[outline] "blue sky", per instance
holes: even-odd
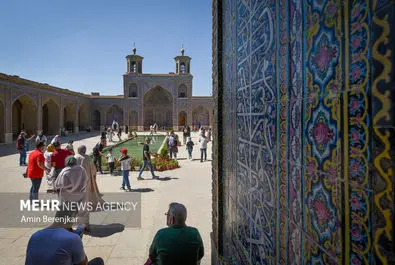
[[[192,57],[191,70],[194,77],[193,86],[193,95],[211,95],[211,30],[212,26],[211,15],[211,0],[115,0],[111,1],[97,0],[13,0],[2,1],[0,12],[0,72],[44,83],[85,93],[96,92],[106,95],[122,94],[122,76],[126,71],[126,55],[131,53],[135,41],[138,54],[144,57],[143,73],[166,73],[175,71],[174,57],[180,54],[181,45],[184,44],[185,54]]]

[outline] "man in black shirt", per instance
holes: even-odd
[[[102,163],[101,158],[103,154],[102,151],[104,147],[104,143],[105,139],[100,139],[102,140],[98,143],[96,145],[93,149],[94,163],[96,167],[96,170],[102,174],[103,174],[101,166]]]
[[[141,168],[137,179],[139,180],[143,180],[142,176],[141,178],[142,173],[147,165],[149,166],[152,176],[152,178],[158,178],[158,176],[155,176],[154,171],[152,164],[150,155],[149,146],[151,140],[150,138],[146,138],[146,143],[144,144],[143,151],[143,164]]]

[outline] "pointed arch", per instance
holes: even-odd
[[[210,113],[207,108],[206,108],[202,105],[200,105],[193,109],[192,116],[192,120],[194,125],[209,126],[210,124]]]
[[[49,99],[43,104],[42,109],[42,129],[44,133],[44,134],[51,135],[57,134],[59,130],[59,125],[60,109],[57,103],[52,99]]]
[[[186,126],[187,124],[187,113],[185,111],[181,111],[180,113],[179,111],[179,117],[178,115],[179,124],[177,125],[182,126]]]
[[[147,130],[151,124],[156,123],[160,127],[166,127],[168,128],[173,127],[173,121],[172,117],[173,111],[173,97],[169,91],[160,86],[155,86],[145,93],[143,100],[143,116],[144,126]]]
[[[13,101],[12,106],[12,112],[11,119],[12,129],[13,133],[17,135],[22,130],[26,131],[29,135],[36,134],[37,130],[37,105],[35,101],[27,94],[23,94]]]
[[[64,128],[68,131],[70,132],[74,132],[76,123],[76,107],[74,103],[69,102],[66,105],[63,109],[64,124]]]
[[[123,109],[119,106],[117,104],[113,104],[107,109],[106,116],[107,114],[106,125],[108,126],[112,124],[113,120],[117,121],[120,124],[118,125],[123,125]]]

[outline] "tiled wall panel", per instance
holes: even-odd
[[[217,204],[222,211],[217,220],[222,234],[218,236],[223,244],[218,250],[223,264],[395,264],[394,239],[394,147],[395,141],[394,102],[395,80],[393,64],[395,53],[395,32],[393,28],[395,5],[393,1],[368,0],[215,0],[221,4],[222,42],[214,51],[222,60],[223,81],[218,83],[219,99],[225,103],[218,117],[223,123],[217,134],[222,140],[223,155],[215,159],[223,174],[213,181],[223,188]]]

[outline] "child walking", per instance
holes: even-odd
[[[192,159],[192,153],[194,144],[192,140],[191,141],[191,137],[187,137],[186,144],[186,148],[188,152],[188,157],[191,161]]]
[[[112,149],[109,149],[109,154],[108,152],[107,157],[110,173],[110,175],[113,175],[114,169],[115,159],[112,153]]]
[[[121,169],[123,176],[123,180],[122,185],[120,189],[123,190],[128,191],[132,191],[131,188],[131,186],[129,180],[129,172],[131,168],[131,157],[127,155],[127,150],[128,149],[125,148],[121,149],[121,153],[122,153],[119,159],[119,161],[121,165]],[[126,186],[126,190],[125,188]]]

